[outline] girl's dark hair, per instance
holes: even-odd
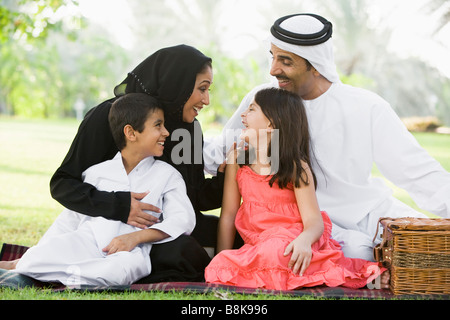
[[[131,125],[135,131],[142,132],[144,129],[145,123],[149,115],[158,109],[162,109],[157,100],[147,94],[141,93],[128,93],[115,100],[110,109],[108,119],[111,132],[117,147],[121,151],[126,145],[126,139],[123,130],[126,125]]]
[[[272,159],[277,158],[272,154],[273,144],[278,142],[278,170],[273,175],[269,182],[271,187],[276,181],[280,188],[285,188],[291,181],[296,188],[300,187],[300,180],[307,185],[310,183],[308,176],[302,162],[306,163],[309,167],[312,173],[315,188],[317,184],[317,181],[311,165],[310,136],[306,112],[301,99],[298,95],[282,89],[274,88],[268,88],[257,92],[254,99],[270,122],[273,128],[278,130],[278,141],[271,141],[269,144],[268,154]]]

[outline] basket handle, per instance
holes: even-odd
[[[376,245],[373,249],[373,253],[375,261],[380,262],[386,267],[390,267],[392,260],[392,249],[389,243],[388,234],[386,230],[387,229],[386,222],[383,224],[384,226],[382,238],[382,242]],[[378,222],[376,232],[373,240],[374,242],[379,230],[379,226],[383,220],[388,220],[392,221],[391,218],[380,218]]]
[[[380,262],[386,267],[390,267],[392,262],[392,250],[387,244],[387,240],[385,243],[384,241],[381,243],[376,245],[373,250],[374,260],[378,262]]]

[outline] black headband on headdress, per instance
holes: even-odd
[[[318,15],[306,13],[307,14],[295,14],[282,17],[276,20],[270,31],[274,37],[280,40],[291,44],[298,45],[308,46],[321,44],[329,39],[332,35],[332,25],[329,21],[322,17]],[[280,25],[283,21],[295,16],[299,16],[300,15],[306,15],[311,16],[317,19],[324,24],[324,28],[320,31],[316,33],[308,34],[300,34],[288,31],[282,28]]]

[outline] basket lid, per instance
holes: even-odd
[[[398,218],[394,219],[390,218],[381,218],[380,222],[384,227],[388,227],[392,230],[407,230],[430,231],[443,231],[450,230],[450,219],[438,218],[418,218],[407,217],[403,218]]]

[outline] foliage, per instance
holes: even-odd
[[[87,21],[77,9],[78,0],[1,0],[0,8],[0,113],[33,117],[71,117],[75,116],[74,103],[81,98],[85,104],[84,112],[102,100],[111,96],[114,85],[123,79],[128,71],[149,54],[162,47],[182,43],[196,46],[213,58],[215,79],[211,94],[211,106],[203,111],[200,118],[203,122],[223,123],[230,116],[246,93],[254,86],[268,80],[267,52],[254,51],[241,58],[237,39],[233,39],[233,26],[243,24],[243,20],[226,20],[230,13],[248,8],[248,3],[253,4],[253,12],[246,12],[245,18],[258,18],[253,28],[239,27],[239,35],[250,41],[261,44],[262,40],[258,32],[267,36],[271,23],[277,17],[294,12],[316,12],[329,18],[334,26],[335,59],[343,82],[363,87],[376,92],[388,101],[401,117],[426,116],[436,116],[444,125],[450,125],[450,79],[440,74],[436,68],[416,57],[400,57],[388,50],[393,30],[384,21],[392,18],[393,13],[378,7],[378,14],[373,14],[376,3],[366,0],[337,0],[332,2],[321,0],[310,2],[303,0],[292,0],[288,2],[248,0],[244,2],[235,0],[151,0],[151,4],[138,0],[126,1],[132,18],[127,20],[134,40],[131,46],[125,49],[118,44],[108,25],[102,28],[96,25],[95,18]],[[426,0],[424,4],[424,11],[443,18],[440,29],[448,25],[448,6],[444,0]]]
[[[1,39],[0,56],[0,112],[12,115],[19,115],[29,117],[74,117],[74,102],[81,98],[87,106],[97,105],[99,99],[109,97],[112,93],[113,83],[120,81],[116,70],[121,70],[126,58],[122,49],[112,44],[97,30],[82,23],[82,19],[77,13],[63,14],[59,11],[73,7],[75,1],[20,1],[18,6],[13,8],[0,5],[1,15],[0,19],[12,19],[9,24],[2,24],[2,34],[7,35]],[[74,23],[74,19],[78,19],[78,23]]]
[[[394,53],[389,51],[389,44],[391,40],[392,29],[384,25],[374,17],[372,6],[373,2],[366,0],[336,0],[331,3],[324,1],[320,1],[318,6],[325,12],[326,16],[330,16],[334,24],[336,52],[336,62],[343,81],[358,85],[377,93],[390,103],[400,117],[427,116],[438,116],[444,124],[450,125],[450,119],[445,115],[450,115],[450,100],[444,94],[450,90],[450,79],[442,76],[438,70],[418,57],[413,56],[401,57]],[[381,19],[388,20],[393,13],[383,12]],[[430,0],[437,2],[441,0]]]
[[[198,0],[194,1],[184,0],[175,1],[153,0],[151,6],[142,6],[140,1],[130,1],[129,4],[135,21],[146,21],[146,23],[130,26],[136,38],[141,39],[139,49],[145,52],[152,52],[162,47],[170,46],[175,44],[184,43],[198,48],[213,59],[214,82],[211,91],[211,105],[200,112],[199,120],[203,123],[225,123],[236,109],[244,96],[264,79],[267,71],[261,68],[258,62],[252,57],[237,59],[229,55],[230,50],[221,40],[228,30],[230,24],[223,21],[225,7],[231,3],[236,4],[237,0]],[[149,35],[151,35],[151,41],[148,41]],[[240,48],[234,48],[237,52]]]
[[[126,59],[120,50],[102,38],[93,38],[81,36],[76,43],[64,37],[51,33],[45,43],[35,45],[27,50],[27,45],[11,40],[4,43],[0,50],[0,63],[2,67],[0,71],[0,110],[4,113],[32,117],[61,117],[74,116],[73,106],[77,98],[83,98],[86,104],[96,105],[99,99],[112,95],[113,84],[121,80],[116,72]]]
[[[226,56],[215,48],[202,50],[205,54],[213,58],[213,64],[214,76],[213,85],[211,89],[210,106],[201,112],[199,119],[202,123],[209,123],[216,122],[223,124],[228,120],[239,105],[243,97],[254,87],[260,83],[261,78],[263,78],[262,71],[252,58],[247,59],[237,60]]]
[[[16,40],[23,39],[29,42],[45,39],[51,30],[61,30],[63,27],[63,21],[59,19],[55,19],[55,14],[61,9],[77,5],[77,0],[41,0],[37,1],[23,0],[16,1],[10,0],[3,0],[0,4],[0,44],[12,38]],[[82,22],[80,17],[73,15],[65,17],[73,24],[81,24]]]

